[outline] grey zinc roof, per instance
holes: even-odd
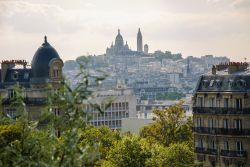
[[[197,83],[196,92],[217,92],[221,91],[228,92],[232,91],[235,92],[249,92],[250,94],[250,75],[238,75],[232,74],[234,75],[202,75]]]

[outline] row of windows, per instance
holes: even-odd
[[[104,114],[98,113],[94,113],[92,114],[92,118],[93,120],[97,120],[100,119],[98,120],[107,119],[119,119],[124,118],[129,116],[129,113],[125,111],[120,111],[118,112],[104,112]]]
[[[246,81],[242,79],[235,81],[237,80],[233,80],[231,79],[229,80],[227,81],[229,82],[225,82],[224,80],[224,85],[227,86],[227,85],[231,88],[238,86],[236,87],[240,88],[245,87],[246,85]],[[207,81],[209,80],[202,80],[204,81],[202,83],[203,87],[207,88],[208,86],[211,87],[217,86],[215,87],[220,88],[222,85],[222,81],[218,79],[217,80],[213,80]]]
[[[238,152],[244,151],[242,141],[237,141],[235,144],[235,149],[231,147],[233,146],[231,145],[230,145],[228,140],[226,140],[225,139],[224,144],[223,150],[233,150],[240,151]],[[215,141],[214,140],[210,140],[207,144],[207,147],[211,149],[216,149],[217,147],[217,145]],[[204,148],[205,141],[203,140],[205,139],[200,138],[199,140],[198,138],[198,145],[195,147]]]
[[[242,109],[243,107],[243,102],[242,98],[235,98],[234,101],[234,106],[230,106],[231,99],[227,98],[219,99],[215,99],[215,97],[209,97],[208,100],[208,106],[205,106],[204,98],[202,97],[197,97],[197,104],[196,102],[197,107],[226,107],[224,108],[235,107],[237,109]]]
[[[95,126],[101,126],[105,125],[111,128],[120,128],[121,126],[121,120],[111,120],[113,121],[109,120],[111,121],[91,121],[90,123]]]
[[[112,103],[111,106],[105,111],[123,110],[127,110],[129,109],[129,105],[128,102],[118,102],[116,103]],[[95,107],[94,109],[91,105],[87,104],[86,107],[87,110],[91,112],[91,111],[95,111]],[[105,104],[103,104],[102,103],[101,108],[104,108],[105,106]]]
[[[242,124],[243,124],[241,119],[234,119],[233,122],[233,126],[230,126],[230,120],[226,118],[221,120],[223,121],[222,122],[223,128],[227,129],[229,128],[242,129]],[[220,127],[219,124],[219,120],[213,118],[209,118],[207,119],[208,123],[208,127],[211,128]],[[195,127],[204,127],[204,119],[200,117],[198,117],[197,119],[196,117]]]
[[[9,118],[15,118],[16,114],[16,109],[9,108],[5,110],[5,112]],[[61,113],[60,109],[56,107],[54,109],[53,107],[50,111],[53,113],[54,113],[55,116],[59,116]]]

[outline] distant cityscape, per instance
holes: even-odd
[[[114,43],[112,42],[111,46],[106,48],[106,53],[99,55],[93,55],[87,56],[90,58],[87,67],[91,72],[95,74],[95,71],[101,70],[106,72],[109,75],[101,85],[101,89],[104,90],[114,89],[120,86],[124,86],[127,89],[132,89],[134,93],[142,99],[155,100],[163,98],[164,94],[172,92],[185,94],[189,94],[193,92],[197,81],[200,75],[208,73],[214,64],[226,63],[231,60],[225,56],[221,57],[217,57],[212,55],[206,55],[199,58],[191,56],[183,58],[181,53],[174,54],[169,51],[162,51],[158,50],[151,53],[149,51],[149,47],[146,43],[143,50],[142,47],[142,34],[139,28],[137,36],[137,51],[131,50],[127,42],[125,44],[119,29]],[[78,81],[73,78],[77,73],[77,65],[76,60],[65,61],[63,71],[72,83],[74,86]]]
[[[128,42],[124,43],[123,37],[121,32],[118,28],[118,33],[115,38],[115,43],[111,42],[111,46],[107,47],[106,52],[101,55],[91,55],[83,57],[79,57],[75,60],[71,60],[65,61],[63,71],[66,77],[71,83],[73,87],[79,82],[75,77],[78,72],[78,66],[77,61],[82,58],[87,59],[86,67],[91,75],[96,76],[100,75],[99,71],[104,71],[108,76],[99,86],[97,96],[101,96],[98,101],[100,102],[100,98],[112,96],[119,96],[118,100],[113,103],[107,114],[103,115],[96,113],[92,115],[93,120],[91,122],[96,126],[106,125],[113,129],[122,129],[122,125],[126,120],[121,121],[124,118],[132,118],[127,125],[123,125],[123,128],[125,128],[134,121],[134,125],[133,128],[127,130],[138,132],[140,127],[150,122],[153,117],[152,111],[156,108],[165,108],[175,104],[180,100],[184,101],[184,107],[188,116],[192,115],[192,105],[191,98],[196,86],[198,80],[201,75],[210,73],[212,66],[217,64],[230,62],[230,59],[224,56],[222,57],[218,57],[211,55],[206,55],[199,58],[191,56],[183,58],[181,53],[174,54],[169,51],[164,52],[159,50],[150,53],[148,44],[143,45],[143,37],[141,29],[139,28],[136,39],[137,39],[137,50],[133,50],[129,47]],[[121,107],[127,103],[127,109]],[[139,119],[142,123],[138,124]]]
[[[216,57],[212,55],[206,55],[199,58],[190,56],[184,59],[180,53],[174,55],[169,51],[156,51],[150,53],[148,44],[143,45],[143,38],[140,28],[137,35],[137,51],[130,49],[127,42],[124,44],[123,38],[119,29],[114,44],[107,48],[105,54],[96,56],[81,56],[76,59],[63,62],[56,50],[50,44],[45,35],[44,42],[34,55],[30,68],[25,60],[5,60],[1,62],[0,79],[0,94],[3,98],[2,105],[4,114],[11,119],[16,119],[18,111],[12,104],[20,95],[30,120],[38,120],[49,101],[48,93],[59,95],[54,98],[55,102],[48,110],[57,117],[68,116],[58,101],[63,100],[59,91],[64,83],[64,75],[66,78],[66,82],[70,81],[69,91],[76,90],[76,95],[83,93],[80,99],[69,98],[69,100],[75,100],[77,111],[80,105],[86,115],[83,120],[94,127],[106,126],[113,130],[139,135],[142,128],[155,123],[155,109],[165,110],[180,104],[186,119],[193,118],[194,150],[195,159],[201,163],[210,165],[214,167],[218,164],[224,164],[228,165],[232,163],[231,157],[235,157],[233,162],[239,166],[246,163],[247,150],[249,150],[249,141],[237,135],[249,135],[248,125],[243,117],[249,113],[249,71],[247,62],[232,62],[226,57]],[[61,135],[60,126],[54,132],[57,136]],[[76,77],[80,71],[84,74],[83,78]],[[82,90],[75,89],[83,84]],[[221,157],[223,161],[218,161],[216,156]],[[22,88],[21,93],[15,91],[19,88]],[[225,139],[229,134],[233,139]],[[215,138],[214,134],[223,135]],[[217,150],[221,150],[221,153],[217,155]],[[232,144],[236,146],[229,150]],[[39,126],[47,125],[43,122]],[[238,160],[239,156],[244,160]],[[52,89],[47,88],[50,84]],[[18,85],[17,89],[13,86]],[[224,141],[224,150],[222,145]]]

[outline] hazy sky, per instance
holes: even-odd
[[[43,36],[46,34],[51,45],[55,47],[63,60],[74,59],[80,55],[93,54],[102,54],[114,39],[117,33],[117,29],[120,28],[122,36],[132,49],[136,49],[136,35],[139,27],[141,27],[143,38],[143,43],[149,44],[149,51],[160,50],[164,51],[169,50],[175,53],[182,53],[184,57],[192,55],[195,56],[202,56],[208,54],[212,54],[216,56],[227,56],[234,60],[243,61],[245,56],[250,61],[250,0],[24,0],[20,1],[8,0],[0,0],[0,60],[7,59],[25,59],[30,62],[36,50],[43,42]]]

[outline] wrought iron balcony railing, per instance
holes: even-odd
[[[23,100],[26,105],[45,105],[47,102],[47,98],[24,98]],[[3,98],[2,104],[7,105],[13,104],[15,101],[15,99],[5,98],[4,100]]]
[[[240,114],[250,114],[250,108],[245,108],[241,109],[233,108],[217,107],[193,107],[193,113],[204,114],[233,114],[231,115]]]
[[[217,155],[218,154],[217,149],[213,148],[208,148],[206,149],[202,147],[196,147],[195,150],[196,153],[200,153],[213,155]]]
[[[237,150],[221,150],[220,154],[221,156],[232,157],[247,157],[247,151]]]
[[[220,128],[216,128],[200,127],[193,127],[193,132],[195,132],[203,134],[207,134],[222,135],[229,135],[242,136],[246,136],[250,135],[250,129],[236,129]]]
[[[207,150],[207,154],[216,155],[217,155],[217,149],[209,148]]]
[[[198,153],[206,153],[206,152],[205,148],[201,147],[195,147],[195,152]]]
[[[239,157],[246,158],[247,156],[247,151],[239,150],[221,150],[220,153],[221,156],[230,157]],[[208,148],[206,149],[202,147],[195,147],[195,153],[207,154],[212,155],[218,155],[218,153],[217,149],[212,148]]]

